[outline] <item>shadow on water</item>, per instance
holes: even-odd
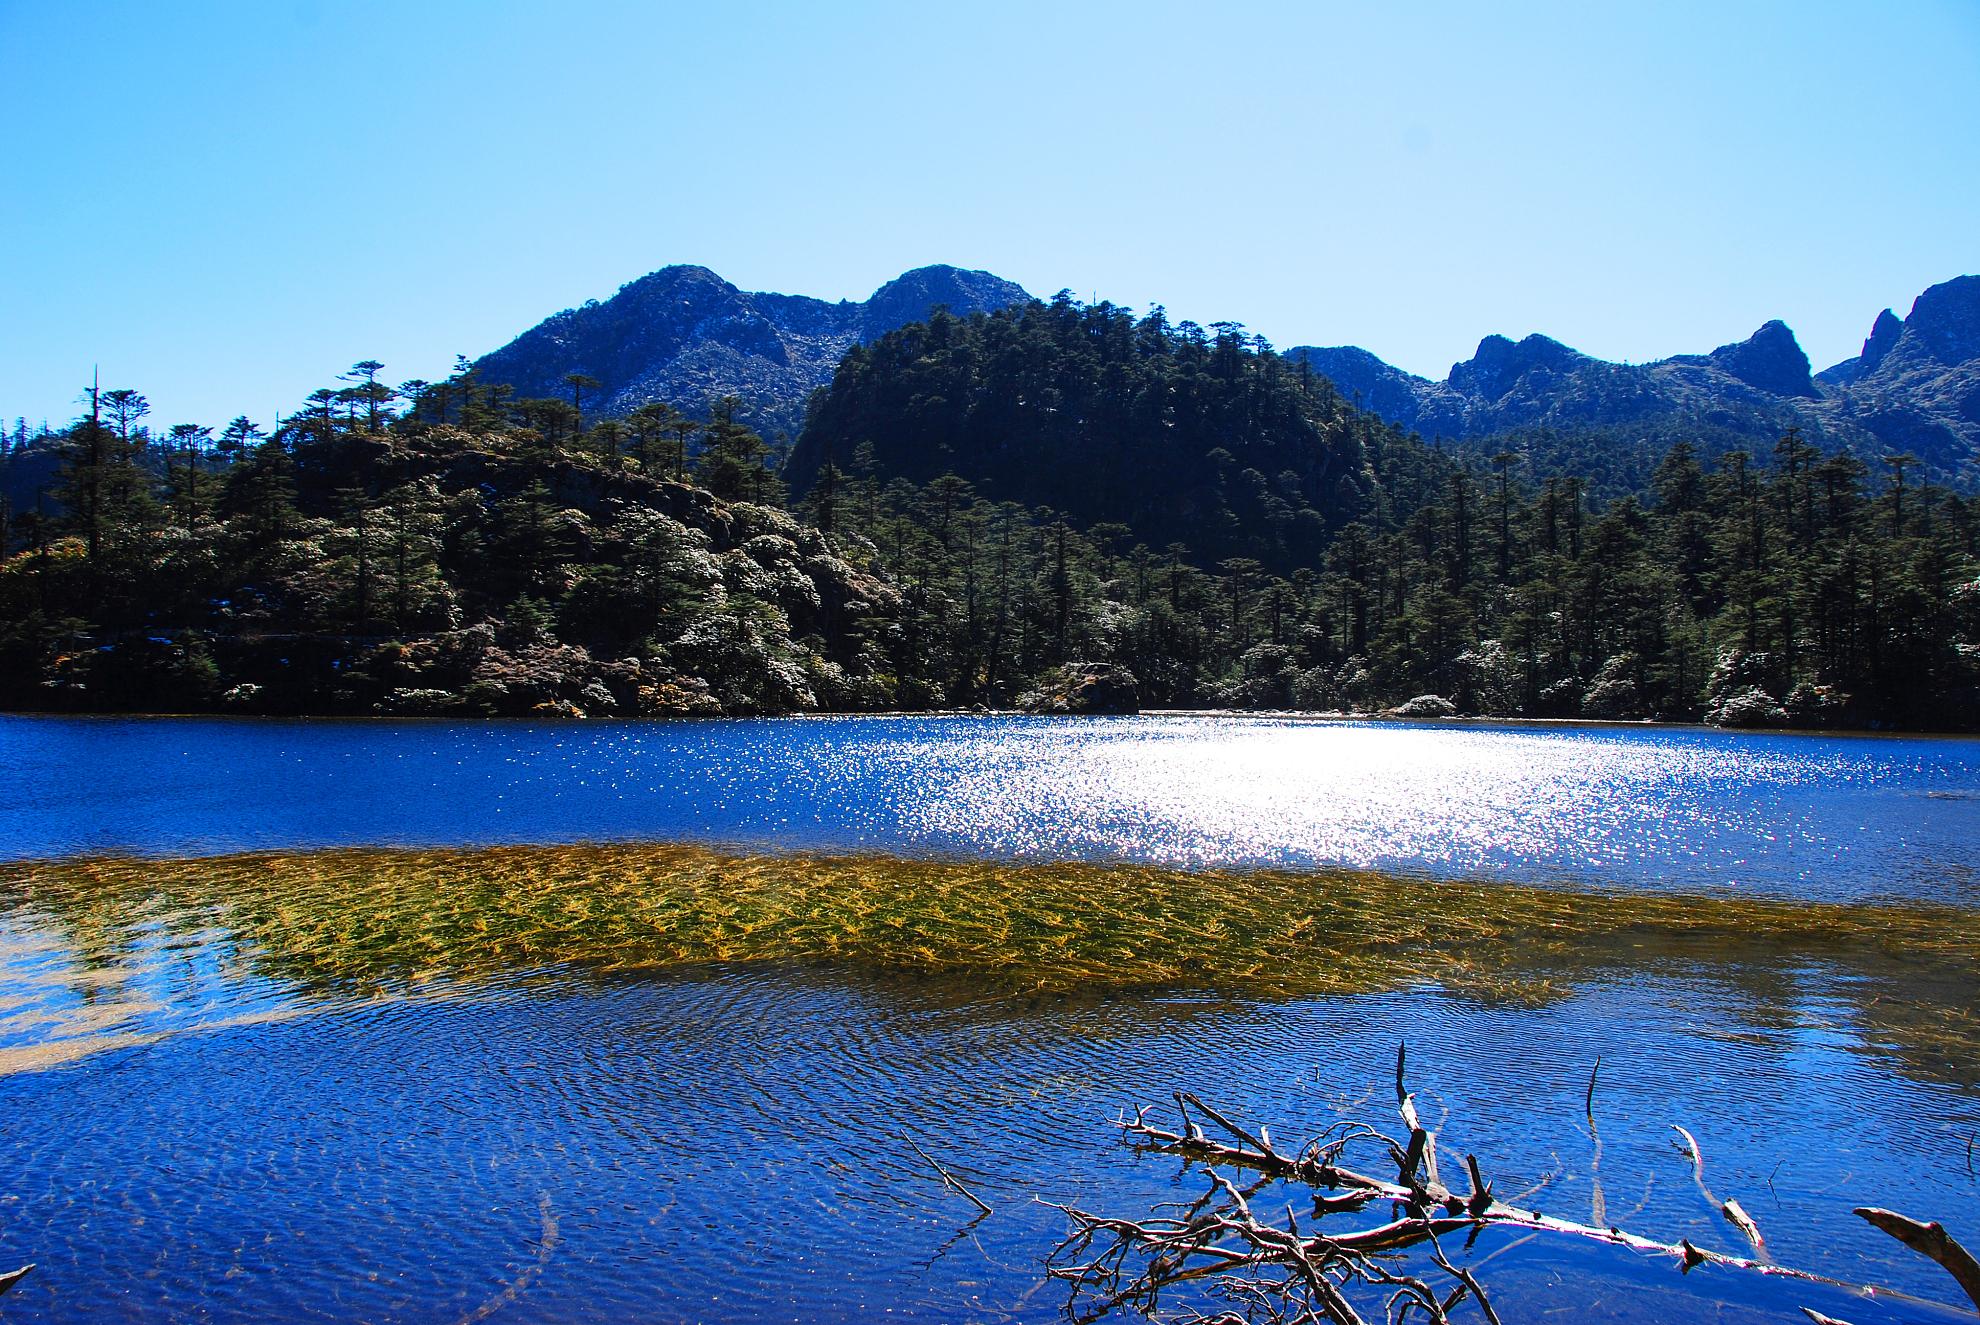
[[[992,864],[860,856],[738,856],[691,846],[611,846],[20,861],[0,869],[0,1255],[42,1262],[5,1305],[9,1322],[126,1319],[452,1321],[1055,1319],[1063,1299],[1038,1268],[1064,1223],[1033,1197],[1129,1212],[1199,1193],[1194,1170],[1118,1148],[1110,1124],[1121,1107],[1195,1088],[1285,1138],[1381,1111],[1398,1039],[1451,1150],[1489,1157],[1505,1191],[1544,1180],[1536,1205],[1587,1219],[1593,1194],[1581,1103],[1598,1054],[1607,1208],[1642,1233],[1738,1250],[1737,1236],[1698,1202],[1668,1127],[1682,1121],[1708,1148],[1716,1187],[1754,1210],[1783,1260],[1944,1298],[1937,1272],[1847,1215],[1866,1200],[1952,1217],[1980,1197],[1958,1148],[1974,1128],[1980,917],[1961,911],[1441,884],[1362,873],[1183,871],[1143,866]],[[1474,1249],[1508,1319],[1787,1321],[1801,1302],[1863,1324],[1937,1314],[1672,1272],[1609,1251],[1486,1240]],[[944,1189],[907,1142],[943,1159],[995,1208],[986,1218]]]

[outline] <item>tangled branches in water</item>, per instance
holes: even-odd
[[[1190,1309],[1182,1319],[1198,1325],[1369,1325],[1368,1311],[1392,1325],[1444,1325],[1468,1301],[1489,1325],[1500,1325],[1499,1315],[1478,1275],[1447,1253],[1446,1239],[1472,1240],[1492,1227],[1581,1238],[1671,1260],[1683,1270],[1711,1264],[1868,1294],[1871,1289],[1773,1263],[1757,1225],[1736,1200],[1712,1203],[1752,1246],[1751,1257],[1730,1256],[1683,1241],[1668,1245],[1609,1226],[1576,1223],[1499,1199],[1475,1155],[1463,1158],[1462,1190],[1446,1183],[1434,1130],[1425,1125],[1405,1084],[1406,1051],[1398,1051],[1395,1082],[1396,1105],[1404,1130],[1393,1135],[1360,1122],[1341,1122],[1289,1154],[1274,1145],[1268,1128],[1247,1129],[1190,1092],[1175,1096],[1180,1124],[1175,1131],[1151,1123],[1144,1108],[1121,1122],[1125,1140],[1138,1150],[1177,1155],[1202,1165],[1209,1187],[1194,1203],[1163,1206],[1143,1219],[1109,1217],[1062,1205],[1072,1228],[1047,1261],[1050,1275],[1072,1287],[1067,1313],[1076,1321],[1094,1321],[1120,1310],[1154,1317],[1165,1292],[1194,1286],[1207,1289],[1230,1306],[1213,1316]],[[1980,1307],[1980,1264],[1938,1224],[1922,1224],[1889,1211],[1864,1207],[1855,1213],[1944,1266]],[[1261,1214],[1254,1204],[1270,1187],[1288,1181],[1313,1189],[1312,1213],[1305,1227],[1290,1204],[1282,1217]],[[1703,1153],[1686,1132],[1696,1177],[1703,1192]],[[1374,1214],[1345,1229],[1338,1216]],[[1590,1079],[1590,1133],[1595,1133]]]

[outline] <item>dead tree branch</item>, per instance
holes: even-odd
[[[1976,1308],[1980,1308],[1980,1262],[1936,1221],[1923,1223],[1886,1209],[1860,1206],[1853,1213],[1945,1268],[1958,1283]]]
[[[1454,1233],[1470,1239],[1491,1228],[1574,1237],[1669,1260],[1684,1271],[1708,1264],[1867,1295],[1904,1296],[1780,1265],[1770,1260],[1758,1228],[1736,1201],[1719,1202],[1704,1185],[1702,1150],[1683,1128],[1700,1191],[1754,1245],[1751,1259],[1701,1248],[1686,1239],[1666,1244],[1613,1227],[1578,1223],[1500,1200],[1476,1155],[1463,1157],[1463,1191],[1443,1182],[1434,1131],[1424,1126],[1405,1081],[1406,1052],[1398,1052],[1395,1106],[1406,1131],[1393,1136],[1361,1122],[1343,1121],[1289,1153],[1274,1144],[1267,1128],[1248,1129],[1189,1091],[1174,1096],[1180,1122],[1175,1131],[1152,1122],[1145,1107],[1119,1122],[1125,1140],[1138,1150],[1172,1154],[1204,1166],[1209,1190],[1189,1205],[1160,1207],[1153,1217],[1123,1220],[1061,1205],[1071,1230],[1047,1261],[1050,1275],[1070,1285],[1069,1316],[1087,1322],[1124,1309],[1151,1315],[1169,1290],[1192,1289],[1221,1297],[1235,1308],[1215,1316],[1194,1315],[1197,1325],[1367,1325],[1371,1310],[1393,1325],[1419,1317],[1430,1325],[1449,1325],[1452,1310],[1471,1300],[1490,1325],[1499,1319],[1477,1274],[1448,1256],[1442,1241]],[[1884,1211],[1857,1212],[1946,1267],[1980,1305],[1980,1266],[1938,1225],[1922,1225]],[[1283,1224],[1259,1218],[1252,1202],[1275,1182],[1311,1188],[1312,1226],[1304,1228],[1290,1205]],[[1428,1259],[1422,1275],[1407,1272],[1402,1254],[1415,1251]],[[1586,1106],[1594,1136],[1592,1075]],[[1226,1171],[1253,1175],[1242,1188]],[[1366,1212],[1372,1216],[1346,1226],[1343,1218]]]

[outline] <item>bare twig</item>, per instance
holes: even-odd
[[[1769,1255],[1762,1234],[1756,1223],[1735,1198],[1727,1200],[1721,1208],[1723,1216],[1747,1238],[1758,1258],[1768,1259]]]
[[[934,1169],[944,1184],[972,1203],[985,1215],[993,1213],[993,1208],[979,1198],[948,1169],[911,1139],[907,1143]]]
[[[1600,1180],[1600,1166],[1603,1144],[1593,1113],[1593,1100],[1602,1059],[1598,1054],[1590,1075],[1585,1100],[1585,1115],[1592,1148],[1590,1163],[1591,1199],[1591,1222],[1598,1226],[1607,1226],[1605,1195]]]
[[[1682,1148],[1692,1163],[1694,1181],[1699,1194],[1709,1207],[1720,1214],[1748,1240],[1758,1258],[1764,1259],[1768,1257],[1763,1237],[1756,1223],[1735,1198],[1721,1201],[1705,1184],[1702,1148],[1693,1134],[1683,1127],[1673,1123],[1673,1128],[1683,1140]]]

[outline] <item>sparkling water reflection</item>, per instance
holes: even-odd
[[[1826,900],[1898,895],[1971,905],[1980,900],[1980,742],[1969,739],[1834,737],[1661,729],[1379,724],[1229,717],[1150,717],[1102,720],[943,717],[797,719],[638,724],[362,723],[0,718],[0,859],[112,850],[176,853],[358,844],[429,845],[622,839],[693,840],[778,849],[860,849],[1020,858],[1131,859],[1185,865],[1350,865],[1449,877],[1492,876],[1692,890],[1730,886]]]

